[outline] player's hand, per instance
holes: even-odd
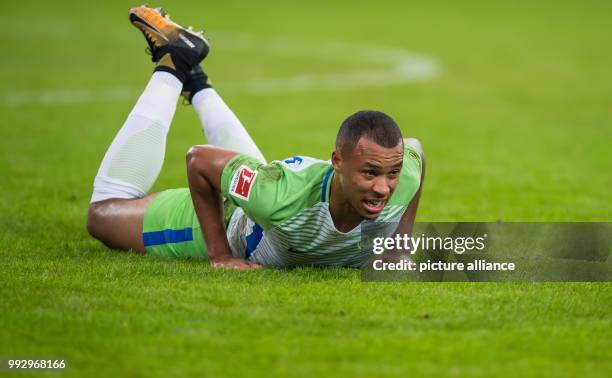
[[[253,262],[241,259],[230,257],[221,257],[210,261],[211,265],[216,268],[233,269],[243,270],[258,269],[262,268],[262,266]]]

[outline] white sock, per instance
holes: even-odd
[[[176,105],[182,89],[182,83],[174,76],[165,72],[155,72],[124,124],[116,136],[104,157],[94,182],[94,188],[91,203],[112,198],[139,198],[145,196],[156,180],[162,167],[165,153],[166,137],[176,109]]]
[[[200,119],[205,136],[206,135],[209,144],[220,147],[237,151],[243,154],[251,156],[265,163],[266,161],[263,155],[239,120],[229,108],[213,88],[206,88],[195,94],[192,99],[192,104]]]

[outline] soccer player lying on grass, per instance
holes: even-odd
[[[391,118],[380,112],[362,111],[349,116],[340,127],[330,162],[299,156],[267,164],[263,156],[242,125],[213,88],[199,65],[209,51],[208,41],[200,34],[175,24],[158,9],[142,6],[129,11],[130,22],[145,34],[156,67],[148,84],[106,153],[95,179],[87,225],[89,233],[110,247],[164,256],[208,259],[213,266],[246,269],[267,266],[284,267],[324,265],[358,267],[365,261],[359,247],[361,224],[366,221],[383,222],[414,221],[424,172],[423,152],[417,139],[402,139],[399,128]],[[181,93],[194,106],[210,145],[193,146],[186,155],[189,188],[173,189],[147,195],[162,168],[167,134]]]

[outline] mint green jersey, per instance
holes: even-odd
[[[309,266],[338,266],[359,267],[365,257],[360,248],[362,224],[348,232],[341,232],[336,229],[329,210],[329,198],[334,171],[330,162],[302,156],[297,156],[281,161],[276,161],[266,164],[246,155],[238,155],[229,161],[222,173],[221,190],[225,198],[225,211],[228,241],[234,256],[269,266],[282,267]],[[144,216],[143,233],[143,242],[148,253],[161,256],[207,259],[207,251],[188,188],[163,191],[149,206]],[[398,222],[420,185],[421,171],[421,160],[419,154],[407,145],[399,183],[376,222]]]
[[[230,220],[227,229],[228,239],[234,256],[247,259],[267,266],[286,267],[305,266],[340,266],[359,267],[363,262],[364,256],[360,249],[361,225],[346,233],[336,230],[329,209],[329,198],[334,171],[330,162],[307,157],[299,156],[266,164],[245,155],[238,155],[227,164],[222,174],[221,189],[226,198],[237,207]],[[375,222],[398,222],[420,186],[421,172],[421,160],[419,154],[410,147],[405,146],[404,161],[398,186]]]

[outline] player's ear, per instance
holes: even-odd
[[[341,171],[342,161],[341,155],[337,150],[333,150],[331,160],[333,168],[337,171]]]

